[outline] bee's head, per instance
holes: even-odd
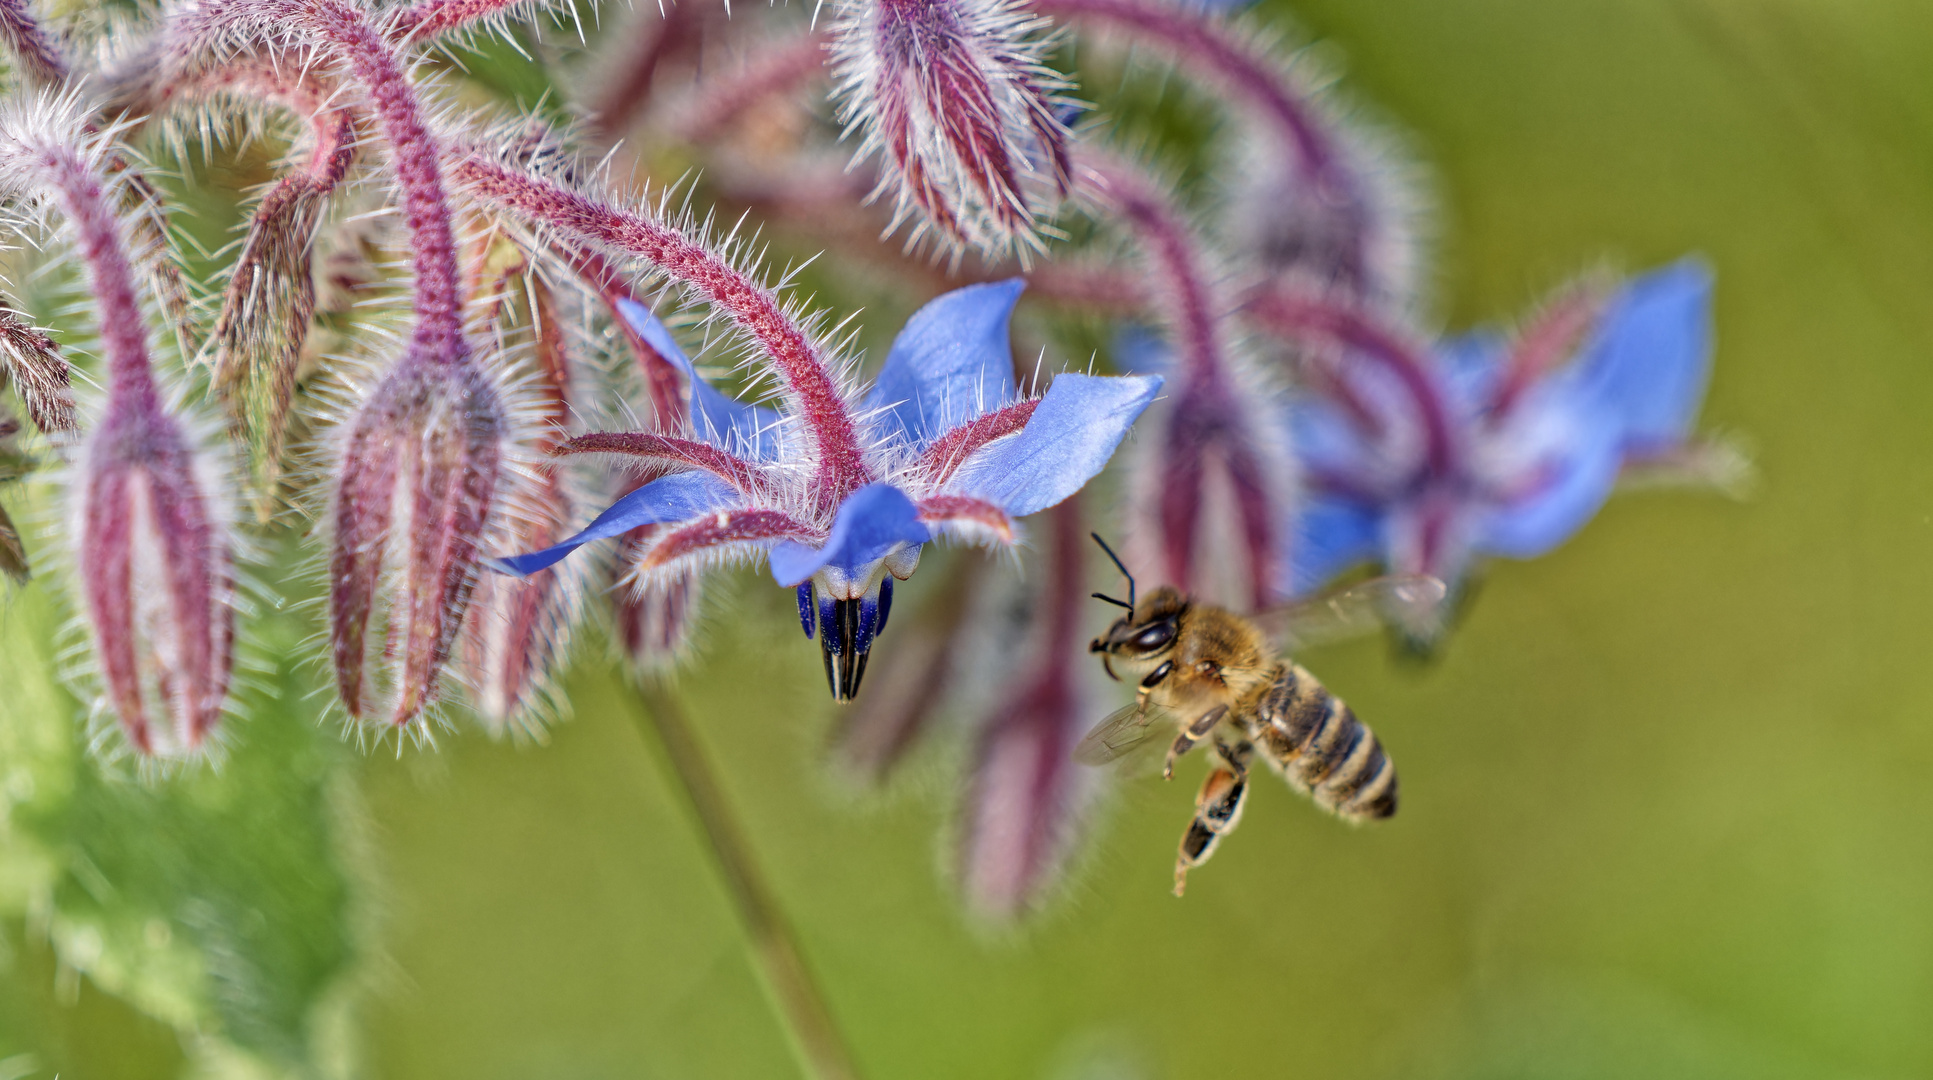
[[[1113,623],[1106,633],[1090,642],[1090,651],[1131,661],[1156,661],[1172,651],[1178,634],[1180,618],[1189,606],[1186,597],[1172,586],[1161,586]]]
[[[1134,580],[1119,559],[1098,535],[1093,535],[1096,541],[1121,570],[1128,582],[1128,599],[1124,601],[1098,593],[1094,597],[1126,609],[1125,614],[1111,625],[1107,632],[1090,642],[1090,652],[1100,654],[1110,677],[1115,675],[1109,660],[1116,658],[1133,663],[1155,663],[1174,649],[1181,617],[1188,607],[1187,597],[1173,587],[1163,585],[1137,604]]]

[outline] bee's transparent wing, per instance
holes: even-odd
[[[1172,713],[1151,704],[1131,704],[1108,715],[1084,736],[1073,750],[1072,757],[1078,763],[1093,766],[1105,765],[1121,758],[1165,733],[1165,727],[1157,722],[1172,717]]]
[[[1429,575],[1388,575],[1347,586],[1333,592],[1266,611],[1257,616],[1257,621],[1271,632],[1286,650],[1341,641],[1375,631],[1386,625],[1402,626],[1413,625],[1443,601],[1448,591],[1443,581]]]

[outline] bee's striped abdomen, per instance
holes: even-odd
[[[1318,805],[1341,816],[1360,819],[1386,818],[1394,814],[1397,803],[1397,780],[1394,768],[1374,734],[1356,718],[1352,710],[1297,664],[1287,664],[1278,669],[1278,676],[1262,699],[1253,738],[1258,748],[1290,783],[1307,792]]]

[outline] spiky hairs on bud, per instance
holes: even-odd
[[[1067,128],[1057,115],[1068,82],[1041,61],[1052,40],[1044,32],[1050,23],[1014,0],[838,0],[832,50],[841,119],[849,134],[863,134],[854,163],[877,157],[881,176],[875,197],[890,193],[896,204],[890,232],[912,218],[909,245],[929,238],[956,258],[968,246],[996,259],[1010,255],[1024,259],[1043,246],[1046,218],[1071,186]]]
[[[61,211],[61,221],[76,246],[100,322],[100,340],[108,371],[108,404],[86,443],[76,494],[76,564],[86,570],[81,586],[93,650],[111,707],[133,748],[144,754],[172,756],[199,750],[226,705],[233,667],[234,579],[226,518],[182,425],[166,411],[151,367],[146,314],[137,296],[127,240],[133,227],[116,216],[125,204],[106,167],[115,133],[93,131],[87,120],[93,111],[72,93],[0,104],[0,187],[38,198]]]

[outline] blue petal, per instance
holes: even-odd
[[[1537,490],[1513,502],[1494,506],[1479,524],[1478,546],[1496,554],[1516,558],[1533,558],[1547,553],[1575,534],[1605,504],[1616,482],[1622,459],[1616,426],[1607,423],[1578,425],[1573,435],[1545,465],[1546,474]]]
[[[1012,517],[1022,517],[1054,505],[1071,496],[1103,468],[1126,433],[1160,390],[1162,379],[1155,376],[1106,377],[1067,373],[1057,376],[1021,433],[994,441],[969,459],[961,469],[955,490],[996,504]]]
[[[640,304],[625,297],[615,303],[627,323],[653,348],[685,374],[690,388],[689,404],[694,428],[699,436],[738,455],[761,461],[771,461],[781,455],[780,436],[781,414],[775,410],[742,403],[718,391],[696,373],[695,368],[660,319]]]
[[[902,544],[923,544],[932,538],[929,530],[919,519],[917,507],[905,493],[890,484],[874,483],[854,491],[841,505],[825,546],[816,549],[794,541],[783,541],[773,547],[769,557],[771,572],[780,585],[793,588],[829,564],[855,576]]]
[[[1689,259],[1632,281],[1613,302],[1578,368],[1578,378],[1600,407],[1621,418],[1626,450],[1675,445],[1688,435],[1704,396],[1710,373],[1712,272],[1702,262]]]
[[[1287,555],[1292,595],[1303,596],[1313,592],[1337,575],[1361,563],[1374,561],[1381,555],[1384,544],[1383,516],[1377,509],[1332,497],[1310,496],[1294,519]]]
[[[586,543],[622,534],[642,525],[687,520],[738,502],[739,496],[727,483],[708,473],[689,472],[663,477],[624,496],[598,516],[586,529],[557,545],[532,553],[490,560],[485,563],[496,571],[525,577],[550,566]]]
[[[1002,282],[969,286],[942,295],[915,312],[897,337],[867,401],[868,408],[889,410],[879,419],[882,439],[904,438],[918,445],[1014,399],[1009,326],[1011,314],[1025,283],[1017,278]]]

